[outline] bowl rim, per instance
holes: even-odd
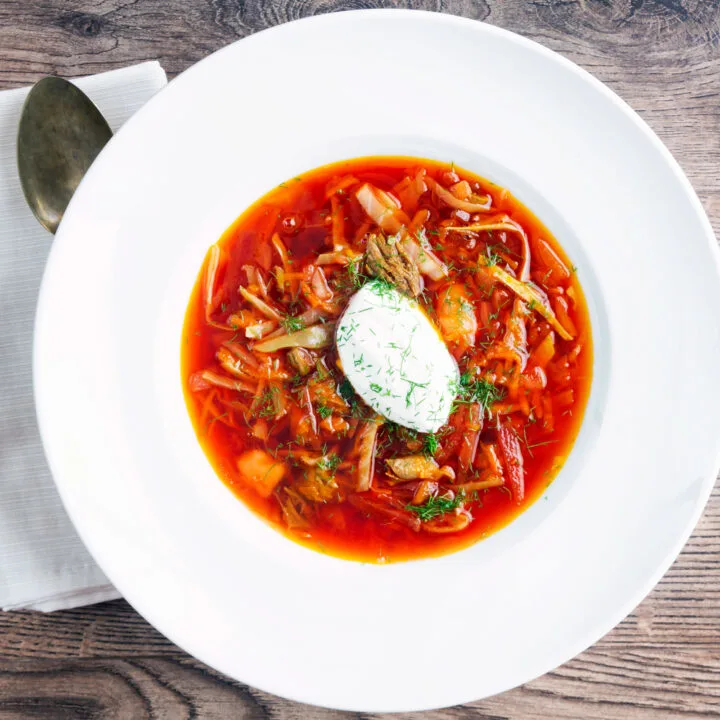
[[[353,17],[409,18],[416,21],[474,28],[481,33],[488,33],[543,55],[588,83],[624,114],[647,138],[676,177],[704,230],[705,239],[715,262],[715,270],[720,276],[720,255],[711,225],[703,208],[689,181],[677,162],[646,122],[615,93],[585,70],[561,55],[534,41],[502,28],[466,18],[426,11],[395,9],[368,9],[312,16],[286,23],[298,27],[330,25],[352,21]],[[603,622],[590,623],[583,634],[576,638],[571,651],[573,657],[594,643],[632,611],[666,572],[688,539],[698,521],[712,490],[720,464],[720,437],[715,446],[714,475],[703,478],[699,487],[692,517],[652,575],[637,585],[613,614],[607,613]],[[48,463],[54,479],[63,474],[45,440],[52,431],[47,424],[43,410],[46,401],[38,391],[40,368],[37,338],[39,330],[45,324],[49,301],[46,279],[53,273],[59,254],[56,250],[68,242],[61,228],[52,248],[41,287],[36,317],[33,353],[33,381],[37,419]],[[173,92],[189,78],[212,57],[226,52],[239,42],[252,43],[268,36],[288,32],[284,24],[264,30],[230,44],[196,63],[170,82],[158,95]],[[82,520],[75,515],[65,484],[55,481],[64,506],[80,536],[94,558],[101,556],[91,535],[85,532]],[[148,613],[147,619],[177,644],[195,654],[194,643],[184,642],[175,628],[166,633],[164,620],[155,613]],[[538,677],[568,659],[568,650],[551,653],[533,677]],[[142,121],[149,107],[155,103],[153,98],[125,124],[111,141],[110,146],[129,128]],[[252,683],[270,694],[278,692],[274,683]],[[407,706],[372,708],[368,711],[405,711]],[[299,702],[317,702],[311,697],[292,697],[283,692],[283,696]],[[82,184],[94,182],[93,167]],[[516,686],[512,683],[497,692],[502,692]],[[338,709],[358,710],[353,705]],[[432,709],[446,705],[440,704],[423,708]],[[472,701],[473,697],[466,697],[459,702]],[[201,647],[197,656],[206,654]]]

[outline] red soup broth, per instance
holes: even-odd
[[[246,209],[210,250],[191,295],[184,325],[181,362],[186,402],[199,442],[218,476],[249,508],[290,539],[327,554],[358,561],[389,562],[441,555],[465,548],[508,524],[542,495],[570,453],[581,424],[591,384],[592,342],[587,305],[572,262],[542,223],[507,190],[454,165],[410,157],[370,157],[323,166],[286,181]],[[430,275],[419,271],[422,291],[417,298],[458,363],[461,378],[456,405],[446,426],[426,435],[383,421],[356,395],[341,370],[332,339],[323,347],[282,348],[268,353],[259,350],[269,338],[287,336],[321,325],[327,336],[353,293],[372,275],[366,260],[369,242],[393,249],[393,242],[415,253],[418,264],[429,259]],[[397,478],[386,462],[395,458],[412,458],[422,478]],[[459,300],[460,323],[447,318],[447,297]],[[369,211],[357,200],[370,192],[382,208]],[[370,476],[367,465],[367,434],[375,435]]]

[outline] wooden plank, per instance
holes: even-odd
[[[520,33],[564,54],[604,81],[643,116],[680,162],[700,196],[717,232],[720,224],[720,4],[698,0],[420,0],[342,3],[325,0],[212,0],[150,0],[85,2],[5,0],[0,4],[0,89],[23,86],[50,72],[70,77],[98,72],[149,59],[160,59],[170,77],[229,42],[276,24],[318,12],[361,6],[401,6],[445,11],[480,19]],[[335,719],[350,715],[295,704],[234,683],[184,654],[155,631],[123,601],[49,615],[0,613],[0,718],[254,718]],[[463,707],[425,713],[427,720],[581,718],[604,720],[643,720],[720,717],[720,491],[716,489],[704,516],[682,555],[660,584],[631,616],[593,647],[555,671],[508,693]]]

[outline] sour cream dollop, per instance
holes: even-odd
[[[447,423],[459,383],[459,373],[457,365],[435,327],[417,303],[382,281],[373,279],[354,294],[338,323],[336,331],[336,344],[343,371],[358,395],[377,412],[397,424],[425,433],[434,432]]]

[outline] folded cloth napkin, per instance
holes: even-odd
[[[5,610],[22,608],[46,611],[80,606],[120,597],[85,549],[65,513],[45,460],[37,427],[33,400],[31,359],[34,316],[40,282],[53,237],[40,226],[25,203],[16,169],[16,134],[21,108],[29,88],[0,92],[0,272],[0,607]],[[79,79],[76,84],[94,101],[114,131],[167,83],[165,72],[157,62],[146,62],[135,66]]]

